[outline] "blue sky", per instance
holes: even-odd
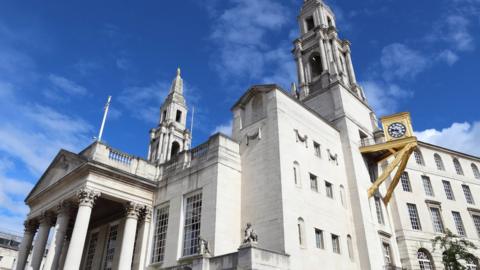
[[[28,210],[23,203],[24,198],[60,148],[76,152],[87,146],[97,134],[107,96],[114,96],[103,139],[114,147],[139,156],[146,156],[149,130],[157,124],[160,106],[178,67],[182,69],[187,100],[195,109],[194,146],[204,141],[215,131],[228,131],[231,117],[229,109],[236,99],[253,84],[276,83],[287,89],[296,78],[295,66],[290,51],[298,32],[296,18],[303,0],[250,0],[116,1],[12,1],[0,3],[0,230],[22,231],[21,223]],[[424,140],[480,156],[480,116],[478,103],[480,99],[480,0],[454,0],[394,1],[390,0],[334,1],[330,3],[336,13],[340,36],[352,42],[352,56],[357,76],[379,116],[400,111],[410,111],[419,137]]]

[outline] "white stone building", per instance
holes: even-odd
[[[474,196],[480,191],[479,158],[424,143],[417,148],[424,155],[420,166],[412,158],[404,178],[395,192],[392,202],[386,207],[380,200],[385,187],[373,198],[368,198],[367,191],[380,169],[358,151],[364,141],[382,142],[382,133],[377,124],[377,119],[356,79],[350,53],[350,43],[338,37],[333,11],[320,0],[306,0],[299,15],[300,36],[294,43],[293,53],[297,64],[299,89],[288,93],[274,85],[254,85],[234,104],[232,137],[216,134],[200,145],[190,150],[191,138],[186,126],[187,109],[180,70],[173,81],[170,93],[161,107],[158,126],[151,130],[147,159],[131,156],[101,142],[94,143],[78,154],[61,150],[26,199],[30,212],[25,223],[25,234],[20,248],[17,269],[48,269],[322,269],[442,269],[440,253],[433,251],[430,240],[448,227],[478,243],[480,230],[480,209],[476,209]],[[42,259],[51,227],[53,232],[47,257]],[[449,181],[454,199],[447,198],[445,181]],[[444,160],[440,169],[437,165],[436,153]],[[25,263],[31,251],[31,261]]]

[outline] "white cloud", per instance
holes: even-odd
[[[55,88],[59,89],[68,94],[75,95],[83,95],[87,94],[87,90],[85,87],[81,86],[74,82],[64,77],[53,74],[50,74],[48,77],[49,80]]]
[[[443,61],[447,63],[450,67],[451,66],[456,63],[459,59],[458,55],[453,52],[452,51],[447,49],[447,50],[442,51],[438,56],[437,58],[439,61]]]
[[[289,10],[280,2],[269,0],[229,0],[230,5],[228,9],[221,11],[215,10],[217,14],[211,36],[212,40],[218,47],[218,54],[213,58],[212,63],[223,79],[231,85],[232,81],[236,81],[244,79],[264,82],[277,83],[288,86],[295,78],[295,72],[290,72],[294,66],[292,57],[288,53],[292,47],[290,41],[278,43],[281,45],[271,46],[268,41],[271,35],[280,31],[285,26],[289,19]],[[273,82],[269,80],[280,80]]]
[[[212,135],[217,133],[221,133],[226,135],[231,136],[232,132],[232,121],[228,122],[228,123],[217,126],[212,133]]]
[[[378,115],[386,115],[392,113],[396,111],[400,102],[404,100],[413,96],[413,92],[409,90],[404,89],[397,85],[392,83],[386,83],[379,81],[365,81],[360,83],[362,85],[367,97],[369,103],[373,108]]]
[[[451,149],[473,155],[480,156],[480,120],[472,123],[467,122],[461,123],[454,123],[449,127],[440,130],[434,129],[429,129],[415,132],[415,133],[419,140]]]
[[[399,79],[412,79],[421,72],[425,70],[428,66],[428,62],[426,57],[420,52],[412,49],[403,44],[399,43],[393,43],[383,48],[380,62],[383,69],[383,75],[384,79],[388,80]]]
[[[455,48],[460,51],[469,51],[475,49],[474,39],[469,30],[469,26],[470,22],[468,18],[464,16],[460,15],[451,15],[446,18],[446,32],[441,33],[441,36]]]

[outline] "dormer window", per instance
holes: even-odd
[[[315,27],[315,25],[314,21],[313,16],[310,16],[305,19],[306,30],[307,32],[311,30]]]
[[[176,115],[176,122],[179,122],[180,124],[182,116],[182,112],[179,110],[177,110]]]

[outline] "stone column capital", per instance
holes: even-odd
[[[92,208],[93,208],[94,204],[96,200],[101,194],[100,192],[84,187],[79,190],[78,190],[76,194],[78,198],[80,207],[81,206],[86,206]]]
[[[35,234],[38,228],[38,222],[30,219],[31,220],[26,220],[24,223],[24,232],[27,233]]]
[[[40,224],[40,226],[45,225],[49,226],[53,226],[54,225],[55,217],[54,213],[53,213],[50,211],[45,211],[43,212],[42,212],[38,219]]]
[[[152,207],[148,206],[144,206],[141,211],[141,218],[143,222],[151,223],[152,213]]]
[[[143,205],[133,202],[128,202],[125,204],[126,218],[129,218],[138,219],[140,216]]]
[[[55,211],[56,211],[57,215],[69,215],[72,209],[72,203],[69,201],[61,201],[61,202],[57,204]]]

